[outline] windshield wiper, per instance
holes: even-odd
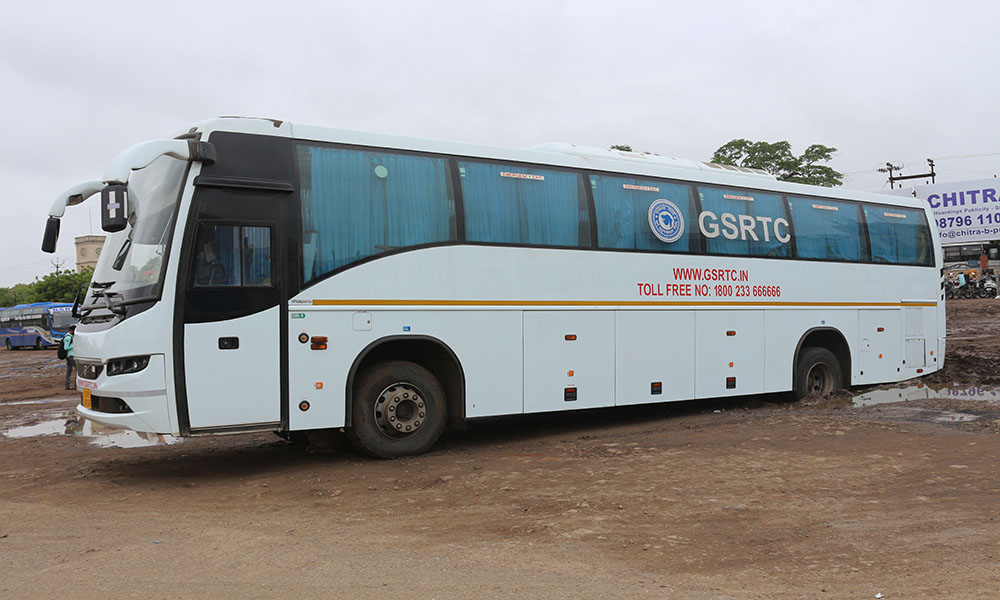
[[[123,266],[128,253],[132,244],[131,231],[130,233],[130,237],[128,237],[119,251],[112,265],[112,270],[120,271]]]
[[[100,291],[108,288],[115,284],[115,281],[99,282],[93,281],[88,284],[84,284],[79,287],[75,296],[73,307],[70,312],[74,318],[80,319],[88,315],[95,308],[84,308],[80,296],[82,291],[89,287],[95,290],[91,304],[96,304],[96,299],[101,293]],[[87,299],[85,293],[83,300]]]
[[[109,311],[118,316],[125,316],[126,310],[123,304],[124,298],[121,293],[104,290],[95,290],[93,294],[93,298],[103,298],[105,306]],[[123,303],[115,304],[112,300],[116,297],[121,299]]]

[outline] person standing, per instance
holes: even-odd
[[[65,389],[75,389],[75,362],[73,348],[73,338],[76,326],[72,326],[69,331],[64,337],[62,342],[66,355],[66,364]],[[73,380],[71,385],[71,376]]]

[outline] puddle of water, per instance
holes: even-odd
[[[966,422],[973,421],[979,418],[979,415],[975,415],[964,413],[960,413],[946,412],[934,419],[937,422],[945,422],[949,423],[958,422]]]
[[[181,440],[169,435],[165,435],[110,428],[97,424],[85,419],[79,419],[75,417],[60,417],[46,420],[38,424],[14,427],[3,433],[6,437],[23,438],[50,435],[67,435],[91,438],[91,444],[106,448],[110,447],[131,448],[175,444]]]
[[[2,404],[8,406],[21,405],[37,405],[54,403],[71,401],[75,401],[76,397],[69,397],[65,398],[52,398],[48,399],[32,400],[8,402]]]
[[[910,387],[878,390],[872,390],[856,396],[852,400],[852,406],[860,407],[929,399],[942,399],[972,401],[980,401],[1000,405],[1000,389],[956,386],[935,389],[922,384]]]

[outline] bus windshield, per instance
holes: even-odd
[[[89,306],[98,300],[95,296],[105,295],[115,303],[154,298],[158,297],[162,285],[164,260],[169,248],[181,188],[188,163],[178,159],[162,156],[145,168],[135,172],[130,178],[128,189],[130,218],[125,229],[108,236],[94,273],[93,280],[85,305]]]
[[[76,320],[69,310],[53,310],[51,313],[52,330],[63,332],[68,331],[71,326],[75,324]]]

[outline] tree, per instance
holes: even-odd
[[[90,282],[93,274],[93,268],[87,267],[79,273],[69,270],[57,270],[34,282],[33,289],[36,301],[63,302],[73,302],[79,289]]]
[[[626,144],[614,144],[609,147],[610,150],[614,150],[628,152],[634,152],[631,146]]]
[[[710,160],[714,163],[759,169],[774,175],[780,180],[829,187],[840,186],[843,181],[843,174],[826,165],[817,164],[830,161],[837,149],[817,144],[810,145],[801,156],[794,156],[789,141],[781,141],[773,143],[761,142],[754,142],[744,139],[735,139],[717,149]]]
[[[37,301],[33,284],[20,283],[10,288],[0,288],[0,306],[5,307],[10,307],[15,305],[33,302]]]

